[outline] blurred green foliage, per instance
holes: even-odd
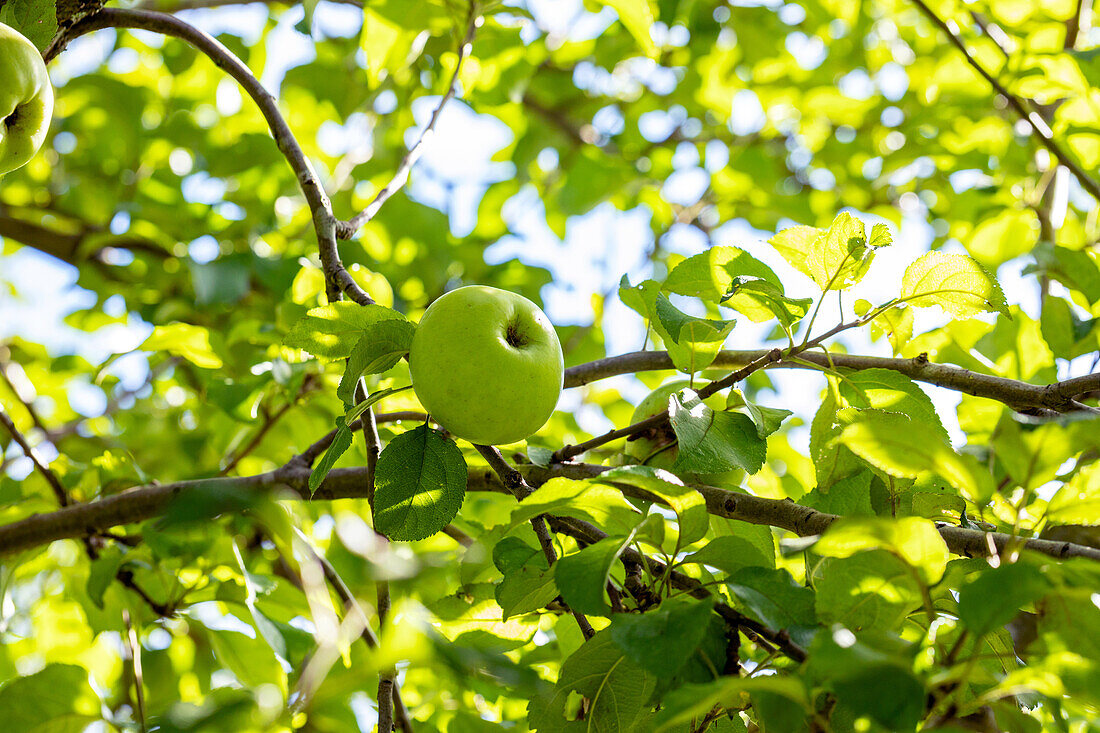
[[[127,390],[112,367],[122,352],[98,362],[39,344],[38,323],[0,345],[0,406],[40,450],[74,502],[97,502],[139,485],[202,479],[156,519],[119,528],[92,552],[72,539],[4,557],[0,568],[0,712],[9,731],[141,730],[144,721],[162,731],[357,730],[372,724],[377,673],[397,664],[401,694],[418,731],[545,730],[729,731],[1100,730],[1100,564],[1015,550],[993,561],[951,555],[932,522],[1100,545],[1100,431],[1090,412],[1054,419],[965,393],[951,417],[913,380],[891,369],[831,369],[819,402],[794,405],[767,372],[755,372],[722,410],[676,398],[671,418],[685,471],[750,471],[731,491],[796,502],[846,518],[814,545],[782,530],[701,513],[702,497],[653,469],[622,469],[621,481],[664,498],[666,511],[601,482],[553,478],[519,509],[507,494],[469,491],[446,533],[392,546],[375,540],[367,500],[285,501],[232,482],[279,468],[342,422],[355,380],[340,384],[346,355],[365,363],[371,393],[410,384],[398,347],[354,356],[364,323],[326,353],[325,289],[309,210],[261,115],[212,62],[177,40],[106,30],[54,62],[58,106],[46,151],[0,182],[0,281],[14,299],[39,287],[7,266],[32,250],[71,266],[87,299],[64,322],[93,338],[120,324],[149,324],[147,384]],[[377,302],[415,320],[431,300],[461,283],[493,284],[537,301],[554,276],[528,243],[520,258],[488,264],[485,249],[518,231],[508,207],[533,190],[539,224],[559,238],[602,203],[647,217],[646,278],[591,297],[592,323],[560,327],[568,367],[607,357],[606,336],[639,314],[649,341],[697,379],[726,376],[712,365],[738,320],[772,327],[766,346],[789,347],[838,325],[818,307],[874,273],[872,258],[909,226],[928,232],[933,252],[913,251],[887,302],[841,301],[867,320],[877,355],[919,358],[1037,385],[1096,370],[1100,313],[1099,208],[915,5],[904,0],[716,3],[698,0],[590,0],[565,24],[549,23],[549,3],[485,2],[454,101],[506,128],[493,159],[509,171],[488,183],[467,234],[458,217],[402,190],[340,252],[352,275]],[[231,17],[217,37],[261,78],[290,31],[313,49],[270,89],[343,218],[363,209],[396,171],[413,137],[454,74],[470,8],[457,0],[340,4],[341,34],[320,20],[335,4],[250,5],[247,29],[233,6],[180,13],[198,24]],[[1074,0],[935,0],[931,11],[955,24],[972,58],[1027,104],[1089,176],[1100,166],[1100,37]],[[535,463],[606,424],[626,426],[635,407],[623,382],[593,382],[509,458]],[[757,637],[730,631],[706,600],[675,590],[667,577],[629,577],[619,555],[635,547],[711,587],[721,602],[807,649],[807,661],[791,660]],[[0,430],[0,524],[57,510],[55,493]],[[326,586],[316,552],[361,600],[386,579],[395,605],[374,649],[357,640],[361,623]],[[589,520],[611,536],[587,546],[557,534],[558,564],[548,567],[528,520],[542,512]],[[730,221],[767,234],[791,277],[716,239]],[[8,0],[0,17],[46,47],[49,3]],[[324,470],[366,465],[364,441],[344,430]],[[384,413],[420,411],[412,391],[389,392],[375,408]],[[383,445],[423,423],[414,415],[379,425]],[[558,597],[589,614],[599,633],[587,642]],[[75,389],[102,391],[107,413],[86,417]],[[1040,295],[1035,311],[994,277],[1004,274]],[[623,461],[614,442],[584,455],[591,464]],[[687,229],[703,243],[687,258],[672,232]],[[683,174],[705,177],[701,194],[684,201]],[[624,592],[631,581],[650,587],[650,605]],[[488,470],[471,446],[459,444],[468,466]],[[946,315],[934,323],[913,314],[933,305]],[[641,376],[648,387],[674,377],[670,370]],[[55,19],[71,19],[78,4],[58,3]],[[174,0],[141,4],[174,13]]]

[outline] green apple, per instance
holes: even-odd
[[[484,286],[465,286],[445,294],[430,305],[419,322],[411,344],[409,361],[414,392],[435,421],[452,434],[476,444],[498,445],[521,441],[541,428],[553,412],[563,387],[564,361],[559,340],[547,316],[531,301],[512,292]]]
[[[27,39],[9,26],[0,23],[0,176],[27,163],[41,147],[46,137],[53,109],[53,90],[42,58],[35,46]]]
[[[642,464],[671,471],[678,456],[678,445],[676,436],[670,424],[666,423],[661,427],[648,430],[626,443],[624,463]],[[653,391],[637,405],[630,423],[635,423],[667,410],[670,396],[690,386],[689,380],[677,380],[662,385]],[[741,470],[735,469],[727,472],[712,474],[676,473],[686,481],[716,486],[737,486],[745,474]],[[723,410],[725,406],[723,398],[719,395],[713,395],[704,401],[712,410]]]

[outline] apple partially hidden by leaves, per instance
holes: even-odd
[[[53,90],[43,60],[36,47],[28,39],[12,28],[0,22],[0,176],[26,164],[42,146],[48,130],[53,110]]]
[[[465,286],[445,294],[430,305],[419,322],[410,347],[409,361],[414,391],[425,408],[440,425],[454,435],[476,444],[497,445],[521,441],[541,428],[553,412],[563,386],[564,358],[558,337],[546,315],[530,300],[511,292],[485,286]]]
[[[667,423],[659,427],[647,430],[627,440],[622,462],[629,464],[641,464],[670,471],[686,481],[722,487],[737,486],[744,477],[744,471],[739,469],[713,474],[699,474],[677,471],[673,467],[679,455],[679,445],[671,424]],[[662,385],[653,391],[637,405],[630,423],[635,423],[668,410],[670,396],[691,386],[688,380],[677,380]],[[724,399],[718,395],[713,395],[704,401],[712,409],[720,411],[725,408]]]

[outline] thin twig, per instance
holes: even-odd
[[[337,430],[333,429],[292,460],[308,467],[313,465],[317,458],[327,450],[336,436]],[[398,411],[387,413],[376,413],[375,418],[376,424],[405,421],[424,422],[429,418],[427,414],[416,411]],[[348,426],[352,431],[361,429],[363,420],[357,419]]]
[[[806,660],[806,650],[790,639],[785,631],[772,629],[752,619],[723,603],[717,603],[715,609],[725,620],[759,639],[765,640],[768,650],[773,646],[781,650],[794,661],[799,662]],[[652,574],[659,576],[667,576],[674,586],[698,598],[709,598],[712,594],[700,581],[668,568],[664,563],[628,547],[623,550],[621,557],[624,561],[641,565],[648,568]],[[567,517],[557,517],[552,520],[555,528],[574,536],[580,536],[589,542],[597,542],[608,537],[606,533],[587,522]]]
[[[237,452],[233,456],[218,473],[219,476],[226,476],[246,457],[256,449],[266,435],[283,416],[294,406],[295,402],[291,401],[284,405],[272,415],[268,416],[249,442]]]
[[[272,415],[268,415],[259,429],[244,447],[234,454],[219,472],[219,476],[227,475],[246,457],[259,446],[265,436],[286,413],[290,411],[304,395],[314,388],[315,382],[312,375],[307,375],[296,393],[291,399]]]
[[[550,459],[554,462],[563,462],[594,448],[615,440],[660,427],[669,421],[669,414],[667,410],[617,430],[614,430],[576,445],[567,445],[555,452]],[[777,348],[766,352],[742,368],[735,371],[723,378],[712,382],[700,389],[697,394],[701,400],[745,379],[753,373],[784,358],[783,352]]]
[[[221,43],[206,33],[172,15],[150,11],[112,8],[101,8],[66,29],[42,54],[47,63],[58,55],[71,40],[91,32],[106,28],[126,28],[139,29],[174,37],[185,41],[210,58],[213,63],[235,79],[256,104],[267,123],[276,144],[291,166],[311,211],[329,300],[336,300],[340,293],[347,293],[350,298],[359,304],[372,304],[372,300],[353,279],[340,260],[335,234],[336,222],[329,199],[320,183],[315,171],[289,127],[275,100],[243,62]]]
[[[508,490],[520,501],[532,494],[534,490],[527,482],[519,471],[507,463],[496,446],[475,445],[476,449],[486,460]],[[552,537],[545,517],[540,515],[532,518],[530,522],[549,566],[553,566],[557,559]],[[595,631],[588,619],[582,613],[570,609],[586,640],[595,636]]]
[[[1075,176],[1082,186],[1096,199],[1100,202],[1100,184],[1088,175],[1076,160],[1071,157],[1055,140],[1049,127],[1036,112],[1029,111],[1022,100],[1011,92],[981,65],[970,53],[962,40],[943,19],[938,16],[923,0],[911,0],[925,16],[947,36],[949,40],[964,56],[968,64],[992,86],[995,91],[1003,97],[1018,116],[1029,124],[1036,139],[1051,153]]]
[[[368,408],[360,420],[366,448],[367,460],[365,480],[366,497],[371,510],[372,522],[375,516],[375,480],[377,461],[380,454],[380,442],[373,410]],[[380,733],[388,733],[393,729],[396,668],[391,666],[380,670],[377,692],[378,712],[378,729]],[[376,595],[380,629],[385,625],[391,606],[390,588],[387,580],[379,578],[376,582]],[[361,376],[356,383],[354,398],[356,403],[364,402],[369,397],[365,379]],[[384,540],[388,541],[384,534],[375,529],[375,533]]]
[[[456,95],[458,81],[463,63],[470,50],[479,17],[477,10],[477,0],[469,0],[466,31],[459,48],[456,66],[447,89],[433,113],[427,125],[413,145],[405,155],[391,180],[378,192],[365,209],[346,221],[337,222],[335,235],[340,239],[351,239],[361,227],[372,220],[387,200],[404,186],[413,167],[421,155],[423,143],[432,136],[436,124],[446,103]]]
[[[141,647],[127,609],[123,609],[122,614],[123,620],[126,630],[125,640],[128,658],[124,660],[130,662],[130,667],[133,680],[137,715],[141,733],[146,733],[147,729],[143,682],[143,676],[141,660]]]
[[[69,507],[72,502],[67,491],[56,474],[46,466],[4,410],[0,407],[0,421],[23,451],[25,456],[31,461],[34,467],[42,476],[50,487],[61,507]]]
[[[341,600],[346,614],[354,613],[358,618],[361,639],[372,650],[378,648],[379,642],[370,625],[368,616],[343,580],[329,561],[308,540],[300,531],[298,535],[303,541],[302,546],[306,549],[312,558],[320,564],[326,580]],[[394,713],[394,720],[402,733],[413,733],[411,718],[400,694],[400,690],[396,682],[392,687],[392,702]],[[300,588],[304,585],[298,578],[296,583]]]

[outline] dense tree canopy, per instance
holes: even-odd
[[[0,181],[0,709],[6,733],[53,731],[449,731],[1100,731],[1100,59],[1090,0],[584,0],[358,0],[240,3],[229,0],[0,0],[0,20],[31,39],[50,66],[57,102],[44,150]],[[407,356],[420,314],[442,294],[469,283],[505,288],[541,304],[556,327],[567,366],[559,407],[536,435],[507,446],[474,445],[439,428],[411,391]]]

